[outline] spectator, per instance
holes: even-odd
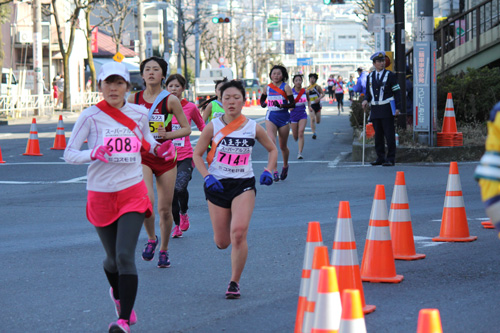
[[[357,71],[359,76],[356,83],[353,88],[353,91],[356,93],[364,95],[366,94],[366,84],[368,72],[367,74],[361,67],[357,69]]]

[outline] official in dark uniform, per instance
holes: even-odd
[[[375,165],[394,166],[396,153],[394,116],[399,114],[401,109],[401,91],[395,73],[385,69],[385,52],[379,51],[371,56],[375,70],[369,74],[367,78],[365,100],[361,103],[366,112],[368,104],[371,104],[370,119],[375,131],[375,148],[377,155],[377,159],[370,164]],[[387,143],[388,151],[386,156],[385,152],[385,146],[384,137]]]

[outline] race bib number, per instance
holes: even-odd
[[[219,163],[225,164],[231,166],[245,166],[249,164],[249,162],[250,154],[234,154],[222,152],[219,152],[217,158]]]
[[[103,134],[104,140],[104,144],[111,147],[112,156],[108,157],[109,162],[116,163],[135,163],[140,161],[140,155],[141,141],[136,137],[134,133],[127,128],[122,128],[104,129]]]
[[[177,138],[172,141],[175,147],[184,147],[185,145],[185,137],[181,137],[183,138]],[[172,131],[175,131],[180,129],[182,127],[178,124],[172,124]]]
[[[152,115],[149,122],[150,131],[155,139],[163,139],[159,136],[158,132],[158,129],[160,125],[165,126],[164,124],[165,120],[165,115],[161,114],[152,114]]]

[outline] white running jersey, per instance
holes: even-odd
[[[208,170],[217,180],[230,178],[237,179],[254,177],[251,157],[253,146],[255,145],[256,129],[257,123],[253,120],[248,118],[248,122],[239,130],[234,131],[221,140],[218,145],[212,163]],[[219,132],[225,126],[220,117],[212,120],[214,131],[213,135]]]

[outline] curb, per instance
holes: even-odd
[[[484,145],[478,146],[443,147],[412,147],[398,146],[396,150],[396,163],[402,163],[427,162],[439,162],[462,161],[479,161],[486,150]],[[354,140],[352,147],[352,161],[362,161],[362,144]],[[375,160],[377,157],[374,145],[365,145],[365,161]]]

